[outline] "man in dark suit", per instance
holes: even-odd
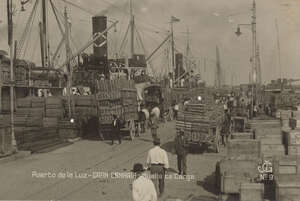
[[[182,128],[177,135],[175,139],[175,152],[177,156],[177,161],[179,174],[186,175],[186,168],[187,170],[186,160],[188,152],[186,143],[185,142],[184,135],[184,131]]]
[[[119,144],[121,144],[121,135],[120,131],[121,127],[121,122],[117,115],[115,113],[113,116],[114,119],[112,123],[112,137],[111,135],[112,146],[114,143],[114,138],[118,138]]]

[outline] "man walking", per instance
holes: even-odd
[[[152,181],[149,179],[143,174],[144,170],[143,165],[139,163],[135,163],[137,164],[134,164],[133,169],[135,179],[132,184],[132,192],[133,200],[136,201],[157,201],[157,195],[155,187]]]
[[[186,171],[187,167],[186,164],[186,160],[188,152],[185,141],[184,136],[184,131],[182,128],[175,138],[175,152],[177,156],[177,160],[179,175],[186,175]]]
[[[157,129],[159,128],[158,124],[158,120],[156,116],[154,115],[156,114],[152,114],[151,113],[149,122],[149,126],[151,129],[151,133],[153,138],[156,138],[157,136]]]
[[[163,196],[164,188],[165,171],[169,168],[169,163],[168,159],[167,152],[160,147],[160,139],[155,137],[153,142],[154,146],[153,148],[149,150],[147,158],[147,164],[149,168],[150,166],[150,172],[153,179],[151,180],[155,183],[156,189],[159,189],[159,197]]]
[[[121,122],[117,115],[115,113],[113,116],[114,119],[112,123],[112,131],[111,142],[113,146],[114,142],[114,138],[118,138],[119,144],[121,144],[121,135],[120,131],[121,127]]]

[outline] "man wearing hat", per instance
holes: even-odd
[[[186,168],[187,170],[186,161],[187,155],[188,153],[184,137],[184,131],[182,128],[177,134],[177,136],[175,138],[175,152],[177,156],[177,162],[179,174],[187,175],[186,174]]]
[[[121,144],[121,135],[120,131],[121,127],[121,122],[117,115],[115,114],[113,114],[112,130],[112,131],[111,135],[112,133],[111,140],[113,146],[114,142],[114,138],[118,138],[119,144]]]
[[[136,201],[157,201],[157,194],[153,182],[149,179],[143,174],[144,170],[143,165],[140,163],[135,163],[133,167],[133,171],[135,175],[135,180],[133,181],[132,188],[132,192],[133,200]]]
[[[150,168],[150,172],[152,176],[153,179],[152,180],[154,183],[156,187],[156,189],[159,189],[160,197],[161,197],[164,191],[164,184],[165,174],[165,170],[169,168],[169,163],[167,153],[165,150],[160,147],[160,139],[158,138],[154,138],[153,145],[154,143],[154,147],[148,151],[147,162],[148,167]]]

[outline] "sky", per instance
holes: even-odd
[[[219,46],[222,69],[225,73],[225,80],[227,84],[247,83],[249,80],[251,48],[251,26],[241,26],[242,35],[238,37],[234,34],[238,24],[247,24],[251,22],[251,14],[252,0],[133,0],[136,26],[141,36],[148,55],[159,45],[168,34],[170,17],[175,16],[181,21],[174,24],[174,31],[176,48],[185,53],[187,38],[186,31],[190,30],[190,43],[192,54],[199,65],[197,71],[202,72],[202,78],[210,84],[214,83],[216,51],[216,46]],[[300,0],[257,0],[257,39],[260,49],[262,76],[264,83],[281,76],[288,78],[300,78]],[[109,52],[112,54],[118,50],[129,22],[129,0],[69,0],[89,12],[85,12],[73,6],[68,5],[67,9],[71,19],[72,27],[72,46],[75,51],[86,43],[90,38],[92,33],[91,22],[92,14],[107,15],[110,21],[118,20],[116,31],[112,29],[109,33]],[[39,52],[38,24],[36,19],[26,51],[25,58],[40,63]],[[15,38],[19,39],[34,1],[25,6],[26,12],[20,12],[20,5],[18,0],[14,0],[16,12],[14,17],[15,27]],[[6,0],[0,0],[0,49],[7,50],[6,7]],[[54,52],[57,45],[61,39],[61,35],[58,29],[54,18],[49,7],[49,30],[51,52]],[[152,63],[156,71],[162,73],[167,71],[167,63],[164,50],[169,46],[165,45],[154,57]],[[53,0],[57,8],[62,12],[65,5],[62,0]],[[278,25],[278,33],[277,35],[275,21]],[[141,52],[141,45],[135,49]],[[204,58],[206,58],[206,68],[204,68]],[[281,69],[279,63],[279,54],[281,62]],[[279,37],[279,49],[277,42]],[[60,58],[63,59],[63,51]]]

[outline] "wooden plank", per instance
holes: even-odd
[[[240,201],[264,201],[264,184],[258,183],[242,183],[240,189]]]
[[[300,158],[296,156],[285,156],[281,157],[277,157],[273,159],[273,169],[274,175],[289,174],[299,174],[300,176]]]
[[[282,181],[278,180],[280,181],[276,181],[276,201],[299,201],[300,195],[300,182],[298,181]]]
[[[247,156],[256,157],[260,157],[260,141],[258,140],[238,140],[234,139],[229,141],[227,147],[227,156],[230,157]]]
[[[288,155],[299,156],[300,156],[300,145],[288,145]]]

